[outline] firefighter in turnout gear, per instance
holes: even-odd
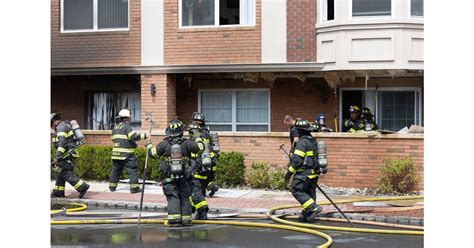
[[[128,173],[131,193],[136,193],[141,192],[138,180],[137,163],[137,159],[133,152],[137,146],[136,141],[148,139],[148,133],[139,133],[133,130],[130,125],[130,120],[131,114],[129,109],[122,109],[117,117],[121,121],[115,125],[112,131],[112,140],[114,144],[112,151],[112,168],[109,180],[109,188],[111,192],[114,192],[117,188],[120,176],[124,167],[127,169]]]
[[[294,152],[291,156],[291,164],[285,176],[285,181],[288,182],[292,176],[293,178],[290,184],[290,190],[292,194],[301,205],[302,205],[303,209],[298,219],[301,222],[314,222],[315,218],[322,210],[322,208],[316,204],[316,186],[320,169],[317,163],[317,145],[315,139],[310,135],[313,128],[309,122],[305,120],[298,120],[295,124],[299,134],[299,139],[295,146]]]
[[[62,120],[62,113],[52,113],[50,118],[51,120],[52,138],[53,144],[56,150],[53,163],[52,164],[58,172],[55,185],[52,192],[51,197],[65,197],[64,190],[65,192],[65,182],[67,182],[75,188],[79,193],[79,198],[82,198],[86,193],[90,186],[74,174],[73,167],[75,163],[75,159],[79,157],[79,155],[75,149],[82,140],[75,136],[76,131],[79,127],[75,121],[71,121]],[[73,129],[72,122],[77,125],[77,129]]]
[[[358,125],[362,124],[360,122],[360,108],[356,105],[354,105],[349,107],[350,118],[343,121],[343,132],[351,132],[351,133],[355,132],[361,128],[363,128]]]
[[[163,177],[163,192],[167,199],[168,218],[164,225],[170,226],[179,225],[191,225],[192,211],[190,201],[191,191],[192,169],[190,165],[191,153],[199,154],[204,151],[204,144],[200,137],[192,137],[190,140],[183,138],[184,125],[177,117],[169,122],[168,126],[165,131],[167,137],[154,148],[152,142],[147,142],[146,147],[150,157],[157,158],[161,156],[164,158],[160,161],[160,172]]]
[[[198,125],[200,129],[199,132],[204,143],[209,151],[210,160],[211,162],[210,166],[206,165],[202,166],[202,156],[200,157],[194,154],[193,158],[197,163],[200,170],[195,173],[194,178],[199,180],[203,197],[206,196],[206,189],[210,191],[209,196],[212,197],[220,188],[218,184],[214,182],[217,166],[217,162],[220,152],[220,148],[218,140],[218,136],[217,132],[210,132],[209,128],[206,124],[206,120],[203,114],[195,111],[192,115],[192,119],[194,123]],[[207,156],[207,153],[203,153],[203,156]],[[200,203],[192,202],[196,205]],[[201,218],[198,215],[197,218]]]

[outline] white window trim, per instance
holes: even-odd
[[[321,0],[323,1],[318,1],[322,5],[318,8],[319,10],[319,19],[320,23],[329,23],[334,22],[336,21],[337,11],[337,6],[338,0],[334,0],[334,19],[332,20],[324,20],[327,19],[327,0]]]
[[[211,28],[215,28],[217,29],[222,28],[243,27],[255,27],[256,25],[256,1],[258,0],[253,1],[254,4],[253,9],[254,7],[253,15],[254,13],[253,19],[253,23],[251,24],[242,24],[224,25],[220,25],[220,18],[219,14],[220,8],[220,1],[218,0],[214,0],[214,25],[203,25],[187,26],[183,26],[182,23],[182,0],[178,0],[178,17],[179,29],[190,29]]]
[[[262,133],[271,132],[271,94],[270,89],[266,88],[231,88],[227,89],[198,89],[198,107],[197,111],[201,113],[201,92],[223,92],[228,91],[232,92],[232,121],[223,123],[224,122],[210,122],[207,124],[214,125],[232,125],[232,132],[246,132],[244,131],[237,131],[237,125],[259,125],[263,126],[267,125],[269,131],[249,131],[252,132],[260,132]],[[268,93],[268,123],[236,123],[236,91],[263,91]]]
[[[101,1],[99,0],[93,0],[93,29],[68,30],[64,30],[64,9],[63,11],[64,4],[64,0],[61,0],[60,5],[60,32],[63,33],[77,33],[98,32],[104,32],[125,31],[129,31],[130,29],[130,8],[131,0],[128,0],[128,6],[127,19],[128,23],[127,24],[127,28],[114,28],[98,29],[98,1]]]
[[[342,91],[355,91],[376,90],[377,92],[382,91],[415,91],[414,101],[415,99],[415,105],[417,98],[416,93],[419,93],[419,105],[417,111],[415,108],[415,120],[418,120],[419,124],[423,123],[422,106],[423,102],[423,98],[422,94],[421,87],[380,87],[376,89],[376,87],[349,87],[345,88],[339,88],[339,95],[339,130],[342,130],[343,120],[343,114],[345,110],[342,109]],[[375,105],[375,112],[377,124],[380,117],[378,110],[378,94],[376,94]]]
[[[390,15],[371,16],[356,16],[354,17],[352,12],[353,0],[349,0],[348,7],[349,14],[348,17],[349,20],[354,20],[373,19],[387,19],[392,18],[394,17],[395,1],[399,1],[397,0],[390,0],[391,2],[391,11]],[[334,0],[336,1],[338,0]]]
[[[419,16],[413,15],[411,13],[411,1],[413,0],[408,0],[408,17],[412,19],[424,19],[424,9],[423,12],[423,16]],[[423,9],[424,7],[424,0],[423,1]]]

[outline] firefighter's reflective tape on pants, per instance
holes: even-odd
[[[308,200],[302,205],[304,209],[308,208],[313,202],[314,204],[314,200],[311,198]]]
[[[76,190],[83,184],[83,180],[81,179],[74,185],[74,189],[76,189]]]
[[[168,219],[171,220],[181,219],[181,214],[168,214]]]
[[[65,190],[65,186],[57,186],[57,185],[53,187],[53,190],[60,191],[64,191]]]
[[[128,153],[132,153],[134,152],[134,148],[114,148],[113,147],[112,152],[119,152]]]
[[[111,159],[114,160],[124,160],[127,158],[125,157],[112,156]]]
[[[207,202],[206,201],[202,201],[194,206],[196,207],[194,208],[198,209],[202,207],[207,205]]]
[[[62,153],[66,152],[65,151],[65,148],[61,147],[58,147],[57,150],[58,151]]]
[[[182,218],[182,220],[191,220],[192,216],[190,215],[183,215]]]

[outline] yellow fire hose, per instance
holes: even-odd
[[[340,227],[334,226],[327,226],[294,222],[281,219],[273,215],[276,210],[292,208],[300,208],[300,205],[288,205],[284,206],[281,206],[270,209],[266,216],[277,222],[284,224],[301,227],[317,229],[339,231],[359,232],[366,233],[391,234],[408,235],[424,235],[423,231],[396,230],[373,229],[365,228]],[[407,196],[405,197],[400,197],[394,198],[390,197],[386,198],[366,198],[346,200],[335,201],[336,204],[357,202],[372,201],[382,201],[401,200],[422,199],[424,196]],[[329,205],[331,202],[323,202],[318,205]]]
[[[69,205],[73,205],[78,206],[78,207],[67,209],[66,208],[66,212],[75,212],[82,211],[87,209],[87,205],[78,203],[66,203]],[[60,212],[64,210],[51,210],[51,214],[59,213]]]
[[[363,228],[355,228],[331,226],[327,226],[301,223],[283,220],[272,214],[277,210],[292,208],[300,208],[300,205],[287,205],[273,208],[268,211],[266,216],[272,219],[272,220],[286,225],[253,222],[221,221],[215,220],[193,220],[192,224],[206,224],[229,225],[251,227],[259,227],[280,229],[306,233],[316,235],[326,239],[327,242],[317,247],[329,247],[333,242],[332,238],[326,234],[312,229],[318,229],[338,231],[360,232],[367,233],[388,234],[411,235],[424,235],[424,231],[394,230],[375,229]],[[101,220],[97,219],[91,220],[52,220],[50,225],[73,225],[96,224],[138,224],[138,219],[105,219]],[[335,201],[336,204],[370,201],[389,201],[404,200],[423,199],[423,196],[408,196],[406,197],[367,198],[364,198]],[[143,224],[164,224],[166,220],[160,219],[146,219],[139,222]],[[79,207],[65,210],[67,212],[75,212],[87,209],[87,205],[76,203],[70,203],[71,205],[75,205]],[[330,202],[320,202],[319,205],[329,205]],[[51,213],[56,213],[63,210],[52,210]]]
[[[251,227],[259,227],[281,229],[293,231],[306,233],[316,235],[326,239],[326,243],[318,246],[319,247],[329,247],[333,243],[332,238],[328,235],[324,233],[318,231],[305,228],[290,226],[286,225],[272,224],[253,222],[222,221],[211,220],[193,220],[192,223],[195,224],[206,224],[229,225]],[[122,219],[112,220],[63,220],[51,221],[51,225],[73,225],[96,224],[138,224],[138,219]],[[155,219],[144,219],[140,220],[140,224],[163,224],[167,220]]]

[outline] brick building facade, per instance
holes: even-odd
[[[405,18],[411,27],[401,39],[382,35],[372,29],[387,33],[400,28],[389,19],[370,24],[376,28],[368,29],[364,19],[345,20],[340,11],[328,22],[326,11],[331,8],[325,0],[274,0],[204,1],[194,4],[186,0],[148,0],[110,1],[105,6],[98,0],[96,5],[74,6],[71,0],[53,0],[51,6],[51,112],[62,111],[66,119],[76,119],[88,134],[89,144],[111,144],[108,131],[92,131],[99,129],[108,129],[117,111],[123,107],[131,108],[135,118],[133,122],[135,128],[148,129],[145,119],[152,114],[155,120],[154,133],[160,134],[170,119],[177,115],[188,124],[192,113],[199,110],[207,115],[212,129],[222,132],[223,151],[238,151],[245,154],[247,166],[252,161],[269,161],[273,167],[286,167],[286,162],[279,153],[277,145],[288,142],[282,120],[286,113],[313,121],[318,112],[324,113],[329,127],[340,130],[342,119],[346,118],[347,106],[355,104],[372,108],[381,128],[395,130],[404,125],[423,125],[423,58],[418,49],[422,40],[422,20]],[[322,136],[327,141],[333,173],[326,175],[324,183],[333,186],[356,187],[361,188],[375,185],[374,177],[385,157],[413,155],[419,176],[423,173],[423,135],[394,135],[378,139],[339,133]],[[402,42],[410,42],[410,50],[398,50]],[[80,8],[81,19],[67,11]],[[110,16],[107,7],[122,10]],[[393,16],[399,15],[400,8],[393,9]],[[348,8],[339,4],[336,8]],[[366,53],[369,48],[375,52]]]

